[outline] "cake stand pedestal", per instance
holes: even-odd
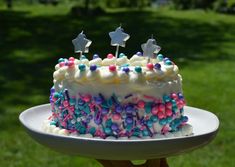
[[[58,135],[44,132],[42,128],[43,121],[51,115],[49,103],[44,105],[36,106],[25,111],[20,114],[19,118],[29,135],[38,142],[56,151],[72,155],[77,155],[96,159],[106,167],[115,167],[117,166],[132,167],[130,160],[148,160],[145,164],[139,166],[144,167],[167,167],[166,159],[163,158],[177,155],[194,150],[206,145],[213,140],[217,133],[219,128],[219,119],[212,113],[201,109],[185,106],[185,115],[189,117],[189,123],[193,128],[193,135],[189,136],[173,137],[150,139],[139,139],[131,140],[127,139],[123,140],[106,139],[69,136]]]

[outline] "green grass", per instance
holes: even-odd
[[[18,120],[19,113],[30,107],[44,103],[48,103],[49,89],[52,85],[52,75],[57,58],[74,56],[71,41],[81,30],[85,30],[87,37],[93,41],[90,51],[89,57],[96,52],[104,57],[109,52],[114,52],[114,48],[110,46],[109,32],[122,23],[125,31],[130,33],[131,37],[127,44],[126,48],[120,50],[130,55],[141,49],[140,45],[145,42],[153,33],[162,49],[161,53],[171,58],[179,65],[183,79],[183,86],[188,105],[206,109],[213,112],[219,117],[221,124],[219,133],[215,140],[207,146],[189,153],[169,158],[170,166],[183,167],[213,166],[214,167],[235,166],[234,152],[235,144],[235,119],[235,91],[234,87],[235,83],[235,17],[201,11],[172,11],[164,9],[155,10],[133,11],[124,10],[110,11],[103,15],[85,17],[69,15],[70,5],[65,5],[56,7],[36,5],[31,7],[23,6],[17,6],[11,11],[4,10],[1,5],[0,10],[0,63],[0,93],[1,97],[0,104],[0,166],[15,167],[28,167],[57,166],[61,167],[70,166],[89,166],[96,167],[100,166],[95,160],[78,157],[73,157],[54,152],[40,145],[31,139],[23,129]]]

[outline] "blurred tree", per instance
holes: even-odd
[[[182,9],[198,8],[204,9],[213,8],[214,1],[215,2],[217,1],[215,0],[172,0],[176,7]]]
[[[114,7],[112,8],[119,7],[136,7],[140,8],[148,6],[150,6],[152,1],[154,0],[106,0],[106,6],[109,7]]]
[[[12,0],[6,0],[7,8],[10,9],[12,8]]]

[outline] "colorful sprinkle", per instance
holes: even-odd
[[[141,73],[142,72],[142,68],[140,66],[136,66],[135,69],[135,70],[137,73]]]
[[[110,53],[110,54],[107,55],[108,60],[109,59],[111,59],[115,56],[114,55]]]
[[[85,71],[86,67],[84,64],[80,64],[79,67],[80,72],[81,71]]]
[[[114,72],[116,71],[116,66],[114,65],[110,65],[109,67],[109,71]]]

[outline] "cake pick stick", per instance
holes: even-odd
[[[74,49],[75,53],[79,53],[81,59],[81,57],[83,52],[86,53],[90,52],[89,51],[89,46],[91,45],[92,41],[88,39],[87,39],[85,34],[83,34],[83,30],[76,38],[72,40],[73,46],[74,44]]]
[[[111,39],[111,46],[116,46],[116,50],[115,55],[116,59],[118,57],[119,47],[120,46],[125,47],[126,40],[127,41],[130,37],[130,35],[123,32],[123,27],[122,29],[120,25],[117,29],[116,27],[116,30],[109,33],[109,35]]]
[[[142,44],[141,47],[143,51],[143,56],[147,57],[148,59],[148,63],[150,62],[150,58],[153,57],[154,52],[156,54],[160,51],[161,47],[157,45],[156,41],[153,37],[153,36],[152,34],[151,39],[148,39],[146,43]]]

